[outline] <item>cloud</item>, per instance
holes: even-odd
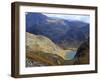
[[[88,15],[79,15],[71,14],[73,15],[68,14],[64,15],[66,14],[43,14],[49,17],[55,17],[63,19],[74,20],[82,21],[85,22],[89,23],[90,21],[90,16]]]

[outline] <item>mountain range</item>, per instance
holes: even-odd
[[[26,14],[26,32],[27,32],[38,35],[42,35],[48,37],[50,39],[56,44],[65,49],[69,47],[79,47],[80,44],[89,38],[89,23],[87,23],[80,21],[74,20],[60,19],[62,18],[49,17],[41,13],[32,13],[30,12]]]

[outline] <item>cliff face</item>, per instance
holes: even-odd
[[[63,58],[64,58],[64,50],[59,47],[56,45],[49,39],[48,38],[41,35],[36,35],[26,32],[26,45],[27,49],[30,49],[31,51],[36,52],[41,52],[48,53],[55,54]],[[28,50],[27,51],[27,53],[29,53]]]

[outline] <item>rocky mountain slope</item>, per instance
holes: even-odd
[[[37,66],[42,66],[55,65],[59,65],[63,64],[64,60],[64,56],[63,53],[64,55],[64,50],[54,44],[52,41],[45,37],[44,36],[31,34],[27,32],[26,33],[26,67]]]

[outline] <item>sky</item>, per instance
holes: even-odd
[[[88,15],[77,15],[71,14],[73,15],[67,14],[68,15],[62,14],[64,15],[58,14],[50,14],[46,13],[48,14],[43,14],[49,17],[55,17],[63,19],[74,20],[82,21],[88,23],[90,22],[90,16]]]

